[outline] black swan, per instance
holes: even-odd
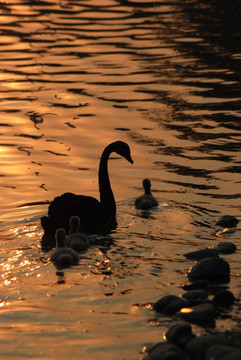
[[[49,204],[48,215],[41,218],[41,224],[45,232],[42,243],[43,246],[45,241],[47,245],[55,233],[58,228],[63,228],[69,231],[69,220],[71,216],[78,216],[80,220],[83,231],[88,233],[105,232],[116,227],[116,204],[110,184],[108,172],[108,161],[110,154],[114,152],[125,158],[128,162],[133,163],[128,144],[122,141],[117,141],[108,145],[103,152],[100,160],[98,177],[99,179],[100,202],[92,196],[78,195],[71,193],[65,193],[62,195],[57,197]]]
[[[53,262],[56,267],[59,268],[65,268],[69,267],[73,265],[77,265],[79,261],[79,257],[77,253],[72,249],[66,247],[65,245],[66,235],[65,230],[60,228],[56,230],[55,236],[56,240],[56,249],[52,254],[50,258],[51,262]]]
[[[79,252],[85,250],[90,247],[90,243],[88,238],[86,234],[80,232],[80,220],[78,216],[72,216],[69,221],[70,229],[69,233],[66,237],[65,244],[68,248],[71,248],[77,252]]]
[[[135,207],[139,209],[146,210],[150,209],[153,207],[159,206],[158,205],[158,203],[156,199],[152,196],[151,189],[151,181],[148,179],[144,179],[143,181],[144,195],[143,195],[139,197],[135,200]]]

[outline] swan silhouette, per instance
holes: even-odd
[[[146,178],[147,179],[143,179],[143,182],[144,194],[139,197],[135,200],[135,207],[139,209],[146,210],[150,209],[153,207],[159,206],[158,205],[158,203],[156,199],[152,196],[151,189],[151,182],[150,180]]]
[[[66,234],[64,229],[61,228],[56,230],[55,236],[56,240],[56,248],[54,252],[52,254],[50,258],[51,262],[53,262],[56,267],[59,268],[65,268],[69,267],[73,265],[77,265],[79,261],[79,257],[77,253],[72,249],[68,248],[65,246]]]
[[[88,238],[85,234],[80,232],[80,220],[78,216],[72,216],[69,221],[70,229],[69,233],[66,237],[65,242],[65,246],[74,250],[78,252],[85,250],[90,247],[89,239]]]
[[[117,141],[108,145],[104,150],[100,159],[98,176],[99,180],[99,185],[100,201],[91,196],[77,195],[69,192],[57,197],[49,204],[48,215],[41,218],[41,224],[45,232],[43,238],[46,236],[49,240],[55,233],[56,229],[63,228],[69,231],[69,220],[71,216],[78,216],[82,226],[82,231],[89,233],[93,233],[102,231],[105,232],[116,227],[116,206],[114,196],[111,187],[108,172],[108,161],[110,154],[114,152],[125,158],[128,162],[133,163],[128,144],[122,141]]]

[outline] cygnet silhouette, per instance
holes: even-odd
[[[78,216],[72,216],[69,221],[70,229],[69,233],[66,237],[65,244],[65,246],[74,250],[77,252],[83,251],[90,247],[89,239],[88,238],[85,234],[80,232],[80,229],[81,225],[80,220]]]
[[[152,196],[151,189],[151,181],[147,178],[143,180],[143,182],[144,194],[136,199],[135,202],[135,207],[138,209],[147,210],[152,208],[158,206],[158,203],[156,199]]]
[[[65,246],[66,235],[65,230],[60,228],[56,230],[55,236],[56,240],[56,248],[54,252],[52,254],[50,258],[51,262],[53,262],[56,267],[59,268],[67,268],[73,265],[77,265],[79,261],[79,257],[77,253],[72,249]]]

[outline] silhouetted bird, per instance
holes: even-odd
[[[56,248],[54,252],[52,254],[50,258],[51,262],[53,262],[56,267],[59,268],[65,268],[69,267],[73,265],[77,265],[79,261],[79,257],[77,253],[72,249],[66,247],[65,245],[66,235],[65,230],[60,228],[56,230],[55,239],[56,237]]]
[[[65,245],[70,248],[74,249],[77,253],[78,252],[85,250],[90,247],[90,243],[88,238],[86,234],[80,232],[80,220],[78,216],[72,216],[69,221],[70,226],[70,230],[68,235],[66,236]]]
[[[99,183],[100,201],[90,196],[78,195],[71,193],[65,193],[62,195],[57,197],[49,204],[48,215],[41,218],[41,224],[45,232],[42,240],[46,237],[46,243],[54,236],[56,229],[63,228],[69,231],[69,220],[71,216],[78,216],[82,226],[82,231],[91,233],[109,230],[116,227],[116,206],[114,197],[109,180],[108,169],[108,161],[110,154],[114,152],[125,158],[128,162],[133,163],[128,144],[122,141],[117,141],[108,145],[104,150],[101,157],[99,167]]]
[[[144,210],[147,210],[152,208],[158,206],[158,203],[156,199],[152,196],[151,189],[151,184],[150,180],[146,178],[143,181],[144,194],[136,199],[135,202],[135,204],[136,208]]]

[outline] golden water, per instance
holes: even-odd
[[[210,8],[201,2],[117,0],[21,1],[8,0],[0,2],[0,162],[0,220],[1,262],[0,305],[1,359],[63,359],[139,359],[142,346],[162,339],[164,333],[174,322],[172,318],[159,317],[147,307],[137,305],[153,302],[165,294],[182,294],[181,284],[186,282],[186,273],[193,262],[186,260],[182,254],[223,241],[233,241],[239,249],[236,254],[225,256],[231,267],[230,289],[238,299],[241,295],[240,278],[240,230],[220,238],[215,235],[215,221],[220,215],[228,214],[240,217],[240,146],[241,142],[240,109],[240,29],[235,9]],[[55,196],[67,191],[98,197],[97,171],[100,155],[106,145],[115,140],[125,140],[130,146],[134,162],[133,166],[118,157],[109,161],[109,173],[117,204],[119,226],[110,239],[98,243],[85,253],[78,266],[58,274],[40,245],[42,231],[39,220],[47,211],[48,204]],[[134,199],[142,193],[141,184],[144,177],[151,178],[153,192],[160,202],[160,206],[147,217],[133,208]],[[229,320],[217,320],[216,327],[221,330],[240,327],[240,314],[236,305]],[[203,332],[204,328],[194,327],[196,332]]]

